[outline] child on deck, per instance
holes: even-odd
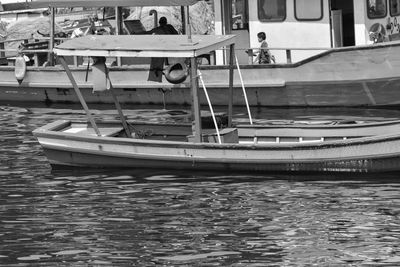
[[[254,61],[254,63],[262,64],[266,64],[275,63],[275,59],[274,56],[272,56],[268,48],[268,45],[266,41],[266,36],[265,32],[260,32],[257,34],[258,40],[261,43],[259,51],[256,53],[256,57]]]

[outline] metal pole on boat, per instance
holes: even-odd
[[[192,108],[194,115],[194,127],[193,131],[194,139],[196,143],[200,143],[202,140],[202,133],[201,116],[199,99],[198,94],[198,87],[199,89],[198,80],[197,60],[194,56],[191,59],[190,86],[191,84],[192,96]]]
[[[73,76],[71,71],[68,66],[68,65],[65,60],[65,58],[61,56],[62,57],[59,57],[61,65],[62,65],[65,70],[68,77],[80,101],[93,128],[97,136],[101,136],[100,132],[94,120],[84,99],[76,82]]]
[[[231,43],[230,48],[229,67],[229,89],[228,98],[229,102],[228,107],[228,127],[232,127],[233,107],[233,89],[234,71],[235,51],[235,45]]]

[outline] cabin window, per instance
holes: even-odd
[[[390,0],[390,12],[391,16],[396,16],[400,15],[400,0]]]
[[[258,16],[259,20],[264,22],[269,21],[267,22],[274,21],[284,21],[286,18],[286,0],[258,0]]]
[[[295,18],[298,20],[318,20],[322,19],[323,15],[323,5],[322,0],[295,0],[294,5],[295,3]]]
[[[247,12],[246,12],[248,9],[246,0],[233,0],[232,3],[232,30],[237,30],[248,29],[248,19]]]
[[[368,16],[371,19],[378,18],[382,18],[386,17],[387,13],[387,1],[385,0],[367,0]]]

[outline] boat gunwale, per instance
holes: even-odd
[[[368,144],[377,143],[400,140],[400,133],[396,134],[389,134],[375,135],[357,138],[353,138],[342,140],[332,140],[321,142],[293,142],[271,143],[216,143],[208,143],[204,142],[200,143],[195,143],[184,141],[155,140],[147,139],[137,139],[125,137],[112,137],[102,136],[80,135],[74,133],[58,132],[56,129],[57,125],[54,121],[51,126],[55,128],[48,128],[46,125],[34,130],[33,134],[37,137],[75,141],[80,141],[93,143],[110,144],[116,144],[120,145],[127,144],[131,145],[138,144],[151,147],[170,147],[177,148],[177,145],[180,149],[191,148],[196,149],[200,148],[209,149],[231,149],[238,150],[242,149],[259,150],[303,150],[326,149],[338,147],[364,145]],[[65,125],[65,121],[61,121],[61,122]]]
[[[390,126],[398,124],[400,125],[400,119],[398,120],[372,121],[367,123],[343,124],[282,124],[250,124],[236,123],[234,126],[238,128],[305,128],[309,129],[320,128],[324,129],[327,128],[333,128],[337,129],[346,128],[362,128],[373,127]],[[58,129],[65,124],[69,125],[74,124],[86,124],[89,122],[86,120],[57,120],[50,123],[44,125],[36,129],[38,130],[40,129],[51,130]],[[130,123],[133,125],[138,124],[142,125],[171,126],[180,126],[184,127],[186,126],[190,127],[192,125],[189,123],[182,123],[166,122],[158,123],[160,122],[142,121],[137,120]],[[119,120],[109,119],[111,120],[101,120],[100,124],[120,124]]]

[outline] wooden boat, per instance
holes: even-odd
[[[59,165],[104,168],[153,168],[199,170],[243,171],[350,172],[383,172],[400,170],[400,121],[345,125],[233,125],[232,120],[232,93],[228,97],[228,125],[222,129],[215,121],[215,129],[203,129],[201,122],[199,97],[199,83],[203,81],[198,68],[198,57],[217,48],[229,46],[233,58],[234,36],[193,36],[190,41],[183,36],[160,35],[156,36],[90,36],[68,41],[58,46],[55,50],[88,116],[88,122],[60,120],[34,130],[34,134],[43,148],[50,163],[54,165]],[[126,121],[113,88],[113,81],[104,65],[103,89],[113,97],[121,122],[111,121],[95,120],[89,110],[71,71],[65,61],[64,56],[85,55],[98,58],[108,56],[147,57],[163,57],[190,58],[189,70],[192,95],[193,124],[155,124]],[[208,101],[212,115],[212,101]],[[233,62],[229,74],[233,75]],[[234,83],[230,82],[230,93]],[[206,96],[207,89],[203,87]],[[113,44],[118,43],[118,48]]]
[[[323,106],[346,106],[350,107],[371,106],[398,106],[400,97],[398,88],[400,84],[400,43],[396,40],[399,35],[394,19],[399,20],[398,11],[387,11],[378,16],[368,14],[368,7],[372,1],[311,1],[311,5],[321,4],[321,16],[310,20],[301,20],[289,11],[302,5],[295,6],[293,0],[289,1],[285,5],[287,15],[269,24],[256,14],[249,14],[249,10],[261,10],[260,3],[268,4],[268,0],[252,1],[233,1],[215,1],[217,33],[230,32],[237,35],[237,53],[242,75],[242,79],[236,73],[233,84],[234,105],[245,105],[242,96],[242,80],[247,90],[248,102],[251,106],[293,106],[300,107]],[[115,91],[121,102],[137,104],[164,104],[191,105],[190,80],[178,84],[172,84],[163,78],[161,82],[147,82],[149,64],[130,64],[128,58],[123,57],[119,60],[113,59],[118,64],[109,68]],[[39,64],[28,67],[24,78],[20,84],[15,77],[14,66],[0,66],[0,99],[7,101],[64,102],[79,102],[78,98],[59,65],[48,64],[44,67]],[[200,65],[210,95],[215,105],[225,105],[229,84],[227,60],[228,56],[220,50],[213,54],[217,65]],[[88,103],[113,103],[113,99],[107,94],[98,93],[92,94],[93,82],[91,68],[84,64],[81,56],[67,59],[76,81]],[[277,57],[277,64],[258,65],[248,64],[248,56],[245,52],[258,46],[256,35],[258,31],[267,31],[271,52]],[[28,2],[31,7],[49,7],[54,8],[68,6],[106,6],[110,1],[94,1],[39,0]],[[157,1],[119,0],[113,1],[113,5],[129,6],[154,5],[193,5],[196,0]],[[335,33],[341,33],[336,24],[332,24],[331,15],[340,9],[353,16],[352,24],[347,20],[343,20],[344,30],[343,36]],[[386,29],[384,37],[391,42],[371,44],[369,33],[376,23],[381,25],[380,29]],[[235,4],[235,10],[243,10],[246,14],[233,14],[229,7]],[[200,104],[207,105],[206,98],[201,94],[199,98]],[[350,34],[351,40],[346,42],[348,28],[353,30]],[[37,54],[47,55],[49,51],[37,50]],[[231,21],[234,15],[243,19]],[[245,8],[238,8],[242,3]],[[275,2],[286,3],[282,0]],[[302,1],[307,5],[308,1]]]

